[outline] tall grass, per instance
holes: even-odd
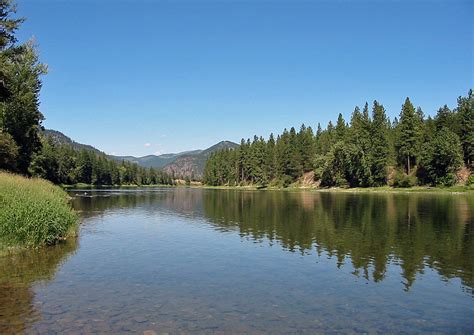
[[[77,216],[68,202],[67,194],[60,188],[47,181],[35,178],[31,179],[0,171],[0,251],[10,247],[33,247],[53,244],[57,241],[75,235],[77,231]]]

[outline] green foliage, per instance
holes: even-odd
[[[456,110],[458,114],[459,124],[459,134],[461,141],[463,153],[463,157],[464,161],[468,166],[474,164],[474,94],[472,88],[468,93],[468,97],[458,97],[458,106]]]
[[[242,139],[241,144],[237,149],[218,152],[211,156],[207,162],[204,183],[211,185],[267,185],[285,187],[302,180],[303,174],[313,170],[315,179],[324,187],[370,187],[387,185],[388,173],[397,163],[406,173],[399,170],[391,184],[397,187],[410,187],[419,183],[450,185],[455,182],[455,173],[462,164],[461,151],[466,163],[472,162],[472,151],[474,140],[472,109],[472,90],[467,98],[458,98],[458,107],[453,112],[446,107],[441,108],[436,117],[425,119],[423,111],[419,107],[415,110],[408,97],[403,105],[399,120],[390,121],[382,104],[374,100],[371,116],[366,102],[361,112],[359,107],[355,108],[348,126],[340,113],[335,128],[331,121],[325,130],[318,124],[315,135],[310,127],[301,126],[298,133],[294,128],[286,129],[275,139],[273,133],[267,142],[261,137],[255,136],[253,141]],[[461,142],[457,137],[457,132],[461,138]]]
[[[414,186],[417,184],[417,180],[416,176],[412,175],[408,175],[402,171],[397,171],[393,181],[393,187],[402,188],[409,188]]]
[[[397,136],[395,145],[397,154],[398,163],[406,168],[407,173],[410,174],[410,170],[416,163],[421,144],[422,134],[422,128],[421,130],[422,121],[416,113],[415,109],[408,97],[407,97],[404,104],[403,104],[399,122],[397,128]]]
[[[0,30],[0,51],[12,45],[17,41],[14,35],[19,26],[24,20],[20,18],[15,19],[10,16],[16,12],[16,6],[14,5],[12,0],[0,0],[0,23],[1,21]]]
[[[472,173],[471,173],[468,178],[466,182],[466,186],[473,186],[474,184],[474,174]]]
[[[387,166],[389,158],[389,146],[387,132],[388,134],[388,123],[384,107],[374,100],[373,109],[373,113],[371,127],[372,128],[371,135],[371,164],[372,186],[381,186],[386,184],[387,174]]]
[[[170,185],[174,183],[171,177],[162,171],[159,171],[152,168],[147,169],[130,162],[124,161],[120,163],[109,159],[105,154],[97,154],[92,151],[84,149],[78,151],[68,145],[55,144],[52,137],[48,137],[42,138],[42,147],[41,151],[35,154],[29,169],[29,173],[34,176],[43,178],[57,184],[75,184],[79,183],[101,185],[155,185],[159,184]]]
[[[61,239],[75,234],[77,227],[77,216],[68,203],[68,196],[63,190],[47,181],[39,179],[30,179],[0,171],[0,247],[28,246],[29,247],[52,244]]]
[[[429,142],[426,142],[423,146],[420,157],[420,167],[419,174],[424,182],[436,185],[453,186],[456,182],[456,178],[455,174],[462,165],[462,155],[461,144],[458,136],[446,127],[443,127],[436,132]]]
[[[19,149],[11,135],[0,130],[0,169],[8,170],[12,171],[16,170],[16,167]]]
[[[47,72],[46,66],[39,62],[37,53],[32,42],[17,46],[14,34],[23,19],[12,19],[11,15],[15,13],[15,8],[10,1],[0,0],[0,130],[11,135],[18,148],[18,152],[15,167],[6,167],[12,170],[16,170],[26,174],[33,154],[39,150],[41,145],[38,134],[43,116],[39,110],[39,94],[41,87],[40,77]]]

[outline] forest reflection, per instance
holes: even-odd
[[[111,209],[118,210],[134,207],[154,214],[159,209],[183,216],[204,218],[218,231],[237,231],[242,236],[260,243],[279,244],[287,252],[297,252],[302,255],[323,254],[336,260],[336,265],[340,267],[350,263],[355,270],[353,274],[375,282],[382,281],[387,275],[387,267],[392,263],[401,267],[405,290],[409,290],[415,281],[418,274],[422,274],[427,268],[435,269],[443,279],[460,278],[464,289],[471,294],[474,283],[474,229],[473,225],[474,197],[467,195],[433,194],[295,192],[184,189],[179,189],[120,192],[93,192],[76,198],[74,205],[87,216],[100,215]]]
[[[392,262],[400,265],[405,282],[405,288],[409,289],[415,280],[417,273],[422,273],[426,266],[435,269],[446,279],[456,277],[461,278],[463,284],[472,290],[473,285],[474,251],[474,234],[472,222],[473,206],[473,199],[465,196],[413,194],[353,194],[341,193],[269,192],[263,193],[227,191],[229,192],[207,192],[204,197],[204,207],[206,216],[219,226],[234,227],[238,229],[241,235],[249,236],[256,241],[267,240],[280,243],[285,250],[307,254],[314,250],[320,255],[324,252],[337,259],[337,267],[342,266],[346,262],[351,262],[355,270],[354,274],[378,282],[385,278],[388,264]]]

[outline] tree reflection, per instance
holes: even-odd
[[[77,248],[77,239],[72,239],[51,247],[34,250],[27,250],[14,254],[0,257],[0,334],[15,334],[22,333],[33,323],[42,317],[38,307],[34,303],[34,294],[32,288],[33,284],[52,280],[57,270],[65,261]]]
[[[205,214],[216,226],[238,229],[241,235],[250,237],[256,241],[267,240],[280,243],[284,249],[293,252],[297,251],[305,255],[315,250],[319,255],[324,252],[331,257],[337,259],[338,268],[350,260],[355,270],[354,274],[376,282],[385,279],[388,263],[400,264],[406,291],[412,286],[418,274],[422,274],[426,266],[436,269],[445,279],[459,277],[465,286],[472,289],[473,285],[474,251],[474,237],[472,221],[473,205],[473,198],[463,196],[414,194],[372,194],[285,192],[242,192],[229,190],[217,192],[205,192],[203,196]]]
[[[388,264],[398,264],[401,269],[405,289],[409,290],[418,276],[427,268],[436,269],[443,279],[460,278],[465,289],[471,293],[474,285],[474,225],[472,221],[474,210],[474,199],[473,195],[427,194],[296,192],[184,189],[170,189],[122,192],[78,194],[74,202],[75,208],[82,210],[85,216],[100,215],[110,210],[121,210],[127,208],[138,208],[152,213],[161,208],[179,215],[205,217],[218,231],[236,231],[242,236],[261,243],[279,244],[285,250],[306,255],[314,253],[327,255],[335,260],[339,268],[350,262],[354,268],[353,274],[375,282],[383,281],[387,275]]]

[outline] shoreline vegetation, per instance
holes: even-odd
[[[354,193],[472,193],[474,194],[474,186],[457,185],[447,187],[415,186],[407,188],[400,188],[388,186],[372,187],[345,188],[339,187],[320,187],[296,185],[284,187],[249,185],[239,186],[235,185],[231,186],[227,185],[223,185],[215,186],[195,183],[191,185],[180,184],[172,185],[161,184],[151,185],[103,185],[85,184],[60,185],[63,189],[68,190],[76,189],[79,190],[104,189],[112,188],[115,189],[132,189],[167,188],[186,188],[205,189],[228,190],[272,191],[298,191],[321,192]]]
[[[64,190],[48,181],[38,178],[27,178],[22,176],[0,171],[0,256],[24,248],[34,248],[56,244],[63,240],[76,237],[78,229],[78,216],[69,203],[69,197]]]
[[[195,188],[231,190],[250,190],[273,191],[297,191],[320,192],[349,193],[470,193],[474,194],[474,188],[462,185],[446,187],[415,186],[408,188],[397,188],[388,186],[374,187],[345,188],[337,187],[322,188],[312,187],[300,187],[296,186],[294,187],[290,186],[285,188],[279,187],[268,187],[246,186],[212,186],[205,185]]]
[[[355,107],[348,122],[344,118],[341,112],[334,124],[330,121],[324,130],[318,122],[316,133],[312,128],[302,124],[299,131],[293,127],[286,129],[279,135],[270,134],[268,139],[255,135],[252,139],[242,139],[238,148],[226,149],[212,153],[206,163],[203,180],[205,184],[216,186],[225,185],[256,185],[280,187],[287,187],[297,184],[320,186],[326,188],[338,187],[343,188],[365,188],[391,186],[398,188],[407,188],[416,186],[449,187],[457,185],[473,186],[474,181],[474,93],[471,88],[467,95],[458,97],[456,107],[451,110],[446,104],[439,109],[434,117],[426,115],[420,107],[415,108],[408,96],[403,104],[398,118],[390,119],[387,115],[384,106],[375,100],[371,112],[367,101],[362,108]]]

